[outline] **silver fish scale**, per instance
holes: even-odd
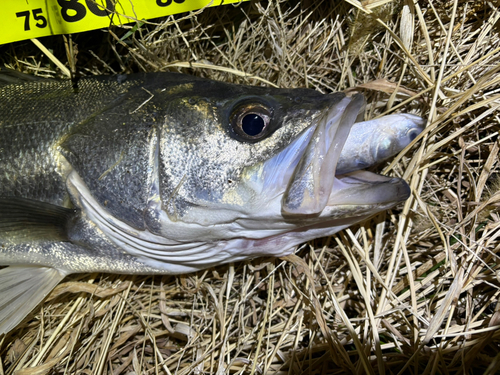
[[[154,115],[155,108],[153,103],[148,103],[137,110],[138,106],[146,100],[150,95],[143,90],[133,90],[120,100],[114,101],[112,106],[81,124],[76,126],[62,144],[63,153],[73,167],[85,180],[88,187],[94,196],[110,213],[138,229],[144,229],[143,217],[149,195],[149,183],[151,170],[150,155],[157,120]]]
[[[0,196],[13,195],[60,205],[68,204],[68,195],[64,184],[66,168],[58,149],[60,143],[74,125],[88,118],[92,113],[116,98],[120,93],[127,89],[127,85],[121,85],[111,80],[87,84],[83,81],[80,89],[81,93],[76,93],[69,81],[53,82],[36,82],[0,87]]]

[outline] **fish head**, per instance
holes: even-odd
[[[192,91],[172,105],[160,132],[158,151],[158,198],[152,216],[147,217],[147,226],[154,234],[169,238],[213,241],[226,251],[241,257],[284,254],[299,242],[337,231],[366,216],[388,208],[408,197],[409,189],[404,181],[364,172],[356,172],[340,177],[336,176],[335,169],[350,129],[364,106],[364,98],[360,95],[350,98],[340,94],[323,95],[313,90],[282,90],[235,86],[225,86],[212,92],[198,90],[195,98]]]
[[[79,141],[66,141],[67,156],[75,169],[67,181],[76,203],[90,220],[121,248],[153,267],[174,272],[186,272],[222,263],[262,256],[277,256],[289,254],[295,246],[308,240],[332,234],[375,213],[391,207],[407,198],[411,190],[403,180],[360,171],[336,175],[337,164],[350,131],[364,105],[363,95],[348,97],[340,93],[326,95],[307,89],[278,89],[233,85],[220,82],[183,78],[167,84],[159,79],[140,86],[141,100],[123,100],[121,105],[140,120],[154,114],[154,118],[143,128],[135,124],[133,134],[143,134],[142,139],[124,141],[115,130],[106,132],[106,152],[114,154],[107,167],[86,168],[83,158],[92,163],[87,150],[96,143],[96,137],[85,137],[86,147],[78,146],[83,138],[80,134],[72,137]],[[140,161],[137,173],[124,175],[119,168],[135,158]],[[102,132],[109,122],[104,120],[101,125],[92,125],[93,132]],[[142,188],[136,190],[124,183],[134,177],[133,185],[139,184]],[[130,191],[139,191],[140,198],[130,198]],[[110,116],[100,115],[91,121],[106,119]],[[138,144],[131,152],[127,148],[131,144]],[[111,111],[118,113],[116,105]]]

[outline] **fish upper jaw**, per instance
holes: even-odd
[[[364,99],[362,95],[356,95],[351,98],[346,97],[337,105],[332,107],[320,119],[315,128],[312,138],[307,145],[301,158],[292,175],[282,200],[282,211],[286,214],[319,214],[326,206],[334,184],[336,167],[343,147],[351,128],[364,104]]]

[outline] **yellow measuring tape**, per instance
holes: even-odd
[[[1,0],[2,10],[2,29],[0,33],[0,44],[51,35],[75,33],[118,25],[159,17],[200,9],[206,6],[215,6],[232,3],[237,3],[243,0],[107,0]]]

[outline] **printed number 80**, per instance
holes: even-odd
[[[156,4],[161,7],[164,7],[168,6],[172,4],[172,0],[156,0]],[[173,0],[175,3],[179,4],[184,3],[185,0]]]
[[[79,0],[56,0],[61,8],[61,15],[63,19],[67,22],[76,22],[82,20],[85,16],[87,10],[83,4],[79,3]],[[90,12],[97,16],[103,17],[114,11],[114,3],[110,0],[105,0],[106,5],[104,10],[98,6],[94,0],[84,0]]]

